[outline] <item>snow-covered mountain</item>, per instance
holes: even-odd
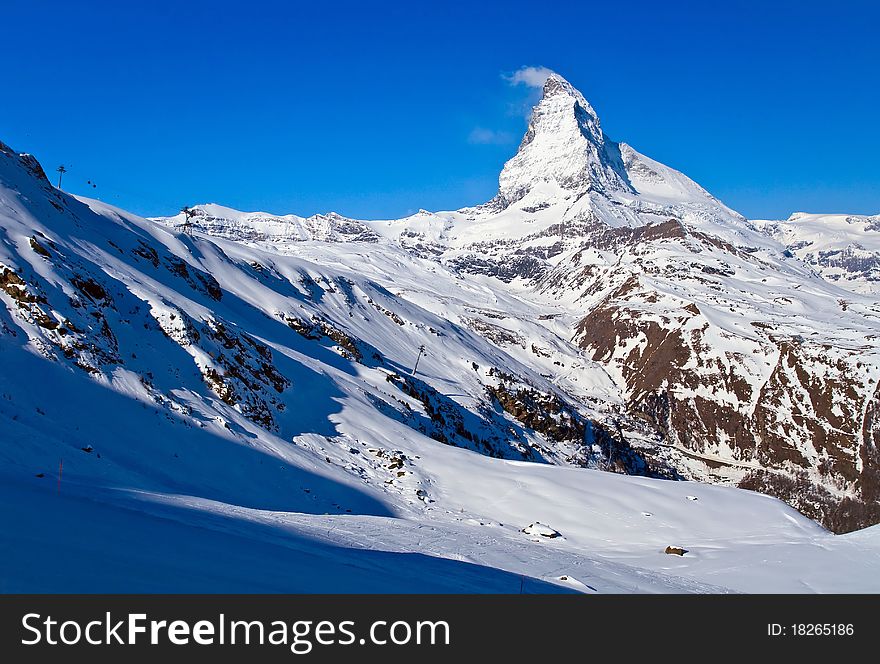
[[[217,205],[195,206],[193,216],[146,220],[93,200],[72,197],[50,186],[36,160],[0,144],[0,451],[3,499],[19,508],[3,513],[1,590],[310,590],[519,592],[524,574],[532,591],[878,591],[877,528],[835,536],[777,500],[741,489],[669,479],[747,486],[780,497],[839,533],[878,522],[878,308],[874,299],[827,280],[762,224],[747,221],[683,175],[605,137],[593,108],[565,79],[550,76],[518,153],[504,167],[497,197],[480,207],[381,221],[239,212]],[[684,556],[665,554],[668,545],[688,549]]]
[[[877,451],[880,361],[877,339],[880,309],[873,298],[877,248],[876,218],[795,216],[787,222],[748,221],[687,177],[605,136],[594,109],[572,85],[556,74],[549,76],[518,151],[500,173],[498,195],[484,205],[451,212],[422,212],[402,220],[358,221],[331,214],[307,219],[237,212],[210,205],[196,208],[196,230],[282,253],[302,253],[301,242],[372,242],[378,252],[402,248],[496,294],[512,295],[536,308],[523,320],[516,307],[500,310],[499,317],[473,316],[460,322],[502,347],[523,346],[541,330],[524,331],[527,321],[538,322],[605,369],[620,392],[612,425],[648,459],[687,478],[742,485],[779,496],[834,530],[848,530],[880,521],[880,456]],[[560,378],[579,375],[563,360],[542,370],[569,395]],[[179,228],[182,215],[158,221]]]

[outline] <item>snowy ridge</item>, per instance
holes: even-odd
[[[880,215],[870,216],[795,213],[786,221],[759,221],[753,222],[783,244],[800,259],[814,267],[826,280],[858,293],[866,295],[880,295]]]

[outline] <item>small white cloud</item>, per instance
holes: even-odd
[[[514,85],[524,84],[528,87],[535,88],[542,88],[548,77],[553,74],[552,70],[542,66],[524,66],[512,74],[508,75],[503,75],[503,77],[509,84]]]
[[[470,133],[468,137],[468,142],[472,144],[491,145],[503,145],[511,143],[514,137],[509,133],[504,131],[498,131],[480,127],[476,127]]]

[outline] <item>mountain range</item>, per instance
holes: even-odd
[[[210,589],[512,591],[525,575],[535,591],[876,591],[880,497],[880,304],[880,217],[794,214],[786,221],[747,220],[683,174],[607,137],[590,102],[563,77],[551,74],[519,148],[500,173],[498,194],[484,205],[393,220],[355,220],[333,213],[308,217],[245,212],[207,203],[175,216],[149,219],[53,188],[36,159],[0,144],[0,390],[4,500],[24,507],[6,517],[4,547],[12,552],[0,589]],[[65,562],[45,577],[39,573],[61,547]],[[664,553],[669,545],[688,550],[681,556]],[[142,574],[153,563],[168,574]]]

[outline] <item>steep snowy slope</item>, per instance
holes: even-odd
[[[225,591],[481,591],[676,592],[732,590],[877,591],[880,567],[875,540],[833,536],[775,499],[740,490],[608,473],[561,464],[660,474],[670,472],[661,449],[650,455],[633,449],[617,427],[624,396],[607,372],[564,337],[572,314],[499,288],[491,277],[464,278],[441,263],[424,260],[390,242],[297,242],[278,252],[194,233],[191,237],[93,201],[82,202],[51,188],[36,161],[1,146],[0,155],[0,491],[4,504],[0,542],[0,590]],[[550,540],[530,533],[537,521],[561,534]],[[670,544],[689,549],[683,558],[663,553]],[[427,352],[411,372],[421,345]]]
[[[229,211],[213,205],[196,207],[194,229],[282,254],[309,254],[319,264],[334,263],[344,241],[371,242],[370,254],[385,255],[397,248],[434,264],[439,300],[453,282],[478,285],[496,301],[483,301],[484,313],[470,318],[457,312],[457,321],[509,352],[518,347],[534,352],[516,355],[572,397],[595,379],[581,370],[589,359],[603,367],[620,393],[604,421],[656,468],[693,479],[737,484],[779,496],[838,533],[880,522],[880,344],[880,309],[873,294],[875,236],[874,218],[808,217],[777,224],[747,221],[684,175],[606,137],[594,109],[572,85],[556,74],[549,77],[519,150],[500,174],[498,196],[483,205],[452,212],[420,212],[404,219],[366,222],[330,215],[306,219]],[[534,364],[547,347],[555,348],[552,363]],[[179,229],[184,218],[180,215],[159,221]],[[542,341],[549,330],[553,344]],[[445,308],[431,309],[444,318]]]

